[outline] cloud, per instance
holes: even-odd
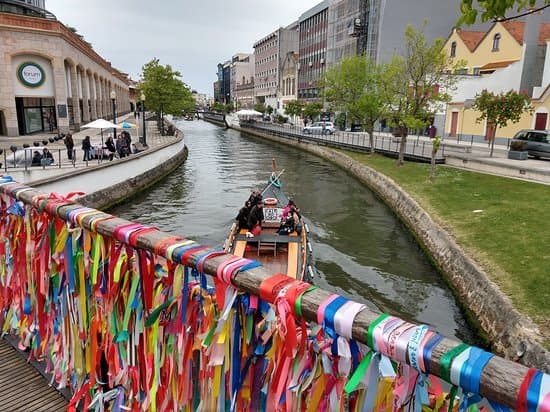
[[[213,0],[158,0],[154,2],[143,0],[124,0],[113,2],[106,0],[96,0],[92,2],[68,0],[46,0],[46,7],[62,22],[77,29],[99,54],[119,69],[130,74],[135,79],[139,78],[143,64],[155,57],[159,58],[162,64],[169,64],[183,74],[183,80],[193,88],[211,95],[217,63],[225,61],[237,52],[252,52],[253,43],[281,26],[285,26],[298,19],[299,15],[319,2],[318,0],[285,0],[271,1],[235,0],[231,1]]]

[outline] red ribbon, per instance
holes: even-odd
[[[259,295],[261,299],[270,303],[275,303],[280,291],[286,286],[292,283],[296,283],[301,282],[284,274],[276,274],[262,281],[259,288]]]
[[[519,412],[528,412],[528,405],[527,398],[528,390],[535,375],[538,369],[530,368],[526,374],[522,383],[520,387],[517,400],[516,409]]]

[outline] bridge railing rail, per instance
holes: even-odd
[[[494,410],[548,411],[550,399],[550,375],[440,335],[426,325],[416,325],[392,316],[373,312],[361,304],[285,276],[268,273],[258,262],[233,256],[219,250],[75,203],[71,195],[45,194],[4,177],[0,178],[1,213],[0,229],[0,331],[17,335],[21,346],[29,349],[31,358],[44,359],[59,388],[70,386],[74,396],[68,410],[74,410],[78,403],[86,409],[102,404],[114,408],[161,410],[180,408],[210,410],[375,410],[406,409],[439,411],[453,403],[462,410],[486,397]],[[452,384],[450,394],[445,392],[436,376]]]

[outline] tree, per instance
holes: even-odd
[[[212,106],[212,108],[211,108],[214,112],[218,112],[222,113],[225,112],[225,104],[224,104],[220,102],[215,102]]]
[[[435,39],[433,43],[429,44],[424,35],[423,31],[418,31],[409,24],[405,30],[405,48],[403,56],[394,56],[392,60],[382,71],[382,84],[389,102],[389,120],[394,129],[394,135],[401,138],[397,164],[401,166],[404,162],[404,155],[407,142],[408,129],[419,129],[425,126],[433,115],[433,113],[442,109],[444,104],[450,100],[450,95],[446,92],[452,90],[457,80],[456,71],[465,63],[460,61],[453,64],[452,60],[443,50],[444,41],[440,38]]]
[[[192,111],[195,107],[195,103],[191,91],[181,79],[181,75],[178,71],[174,71],[170,65],[164,66],[160,64],[159,59],[155,58],[142,67],[142,80],[138,88],[138,97],[142,91],[146,98],[145,104],[147,109],[159,113],[162,104],[164,113],[175,115],[180,115],[184,112]]]
[[[511,90],[505,93],[495,94],[484,89],[482,92],[477,94],[472,108],[482,113],[475,121],[479,122],[487,118],[488,129],[491,125],[495,132],[500,127],[505,127],[510,120],[513,123],[517,123],[524,112],[528,112],[532,113],[533,109],[530,98],[527,94],[518,92]],[[492,135],[490,156],[493,157],[494,139]]]
[[[254,106],[254,110],[259,112],[263,114],[265,114],[266,110],[266,107],[264,103],[256,103]]]
[[[437,135],[432,142],[431,162],[430,169],[429,178],[432,183],[435,179],[436,175],[436,155],[440,147],[441,141],[441,136]]]
[[[482,22],[502,20],[509,10],[514,10],[518,13],[528,11],[519,15],[508,18],[511,19],[536,12],[550,6],[550,0],[544,0],[544,6],[535,9],[534,7],[538,0],[490,0],[476,1],[474,5],[474,0],[461,0],[460,5],[461,15],[458,24],[464,23],[470,25],[475,23],[479,16]]]
[[[323,107],[324,106],[320,103],[313,102],[313,103],[304,104],[303,113],[304,118],[308,118],[312,121],[320,115],[322,111]]]
[[[301,116],[303,108],[303,103],[297,100],[293,100],[286,103],[284,111],[286,115],[293,116]]]
[[[345,58],[339,65],[327,71],[323,84],[326,99],[333,107],[346,113],[348,118],[353,122],[362,124],[369,135],[371,153],[374,152],[374,124],[388,112],[388,100],[384,88],[381,83],[383,78],[382,73],[384,66],[378,66],[372,61],[361,56]]]
[[[268,105],[266,108],[266,113],[270,115],[272,114],[274,110],[272,106]]]

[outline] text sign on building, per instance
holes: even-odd
[[[18,69],[17,74],[19,80],[24,86],[34,88],[40,87],[44,83],[45,79],[45,73],[41,66],[36,63],[30,62],[25,62],[20,65]]]

